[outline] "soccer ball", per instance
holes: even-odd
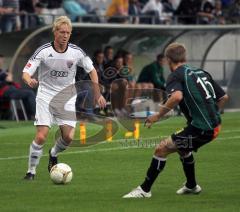
[[[50,173],[50,177],[52,181],[56,184],[65,184],[69,183],[72,179],[73,174],[70,166],[64,163],[58,163],[51,168]]]

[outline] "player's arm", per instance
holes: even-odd
[[[101,107],[99,108],[104,108],[106,105],[106,101],[103,96],[102,96],[100,92],[99,85],[98,77],[96,69],[94,68],[92,60],[87,56],[86,55],[82,57],[80,55],[80,61],[79,59],[78,65],[82,67],[89,75],[93,84],[94,94],[95,94],[97,98],[96,97],[99,106]]]
[[[182,90],[183,90],[181,81],[181,75],[180,77],[177,73],[174,73],[170,74],[168,79],[167,81],[167,85],[166,89],[168,94],[169,94],[169,97],[167,101],[164,105],[160,107],[160,109],[159,113],[153,115],[148,117],[145,122],[146,126],[149,127],[155,122],[156,122],[165,115],[176,106],[178,105],[183,98],[183,95]]]
[[[226,94],[223,96],[219,99],[218,99],[217,103],[219,110],[222,110],[223,109],[225,104],[228,100],[229,98],[227,94]]]
[[[106,101],[102,95],[101,95],[99,87],[98,78],[97,72],[95,68],[94,67],[92,71],[90,71],[89,75],[91,79],[91,80],[94,84],[94,92],[96,96],[97,94],[97,98],[98,104],[100,107],[100,108],[104,108],[106,105]]]
[[[173,92],[164,105],[160,107],[159,113],[153,115],[148,117],[145,122],[145,124],[148,128],[155,122],[156,122],[165,115],[176,106],[180,103],[183,98],[183,93],[180,91],[177,91]]]
[[[33,78],[33,76],[35,73],[41,62],[42,54],[42,52],[41,52],[36,55],[36,52],[38,52],[38,50],[36,50],[32,57],[29,60],[25,66],[23,70],[22,78],[25,83],[30,87],[33,88],[37,86],[38,85],[38,81],[37,80]]]
[[[23,81],[30,87],[33,88],[37,86],[38,85],[38,81],[30,76],[30,74],[26,72],[23,72],[22,77]]]

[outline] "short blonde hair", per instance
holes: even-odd
[[[187,51],[185,45],[180,43],[178,43],[174,42],[176,43],[171,43],[171,44],[166,47],[168,48],[166,48],[164,53],[166,58],[171,60],[174,63],[186,62]]]
[[[63,24],[65,24],[69,26],[72,31],[72,24],[70,19],[66,16],[61,16],[57,18],[54,20],[52,31],[54,32]]]

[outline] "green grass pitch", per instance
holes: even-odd
[[[190,196],[179,196],[174,193],[185,181],[179,157],[175,154],[169,156],[165,169],[158,178],[152,189],[153,195],[151,199],[121,199],[122,195],[139,185],[143,180],[153,153],[153,147],[145,146],[124,145],[120,142],[105,143],[88,147],[74,147],[70,148],[59,156],[59,161],[67,163],[72,167],[74,175],[72,182],[67,185],[55,185],[51,182],[47,169],[48,158],[47,153],[49,148],[53,143],[53,139],[56,128],[52,129],[44,148],[44,154],[40,163],[35,181],[29,182],[22,180],[27,167],[27,157],[29,146],[35,132],[35,128],[31,122],[0,122],[0,211],[20,211],[24,212],[31,211],[101,211],[179,211],[217,211],[240,211],[240,113],[224,113],[223,118],[223,124],[221,134],[216,140],[200,149],[195,155],[197,179],[203,190],[200,195]],[[156,124],[150,129],[141,129],[141,137],[166,136],[184,126],[185,120],[180,117],[173,117],[165,121]],[[121,130],[114,138],[118,139],[123,137],[125,131]],[[88,132],[93,133],[97,127],[92,125],[88,127]],[[76,139],[79,133],[76,132]]]

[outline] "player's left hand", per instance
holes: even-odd
[[[150,128],[153,123],[158,121],[159,119],[159,118],[158,114],[153,114],[155,115],[148,116],[146,120],[145,121],[144,126],[147,126],[145,127]]]
[[[101,95],[98,100],[98,104],[101,109],[106,107],[106,102],[105,98]]]

